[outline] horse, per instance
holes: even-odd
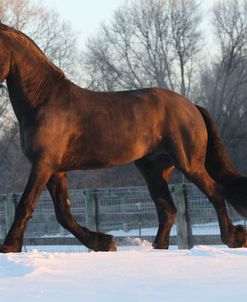
[[[242,216],[247,216],[247,178],[239,173],[230,162],[225,148],[222,143],[218,129],[206,109],[195,105],[183,96],[169,90],[158,88],[145,88],[137,90],[110,92],[96,92],[81,88],[69,80],[59,68],[54,65],[28,36],[4,24],[0,24],[0,83],[6,80],[10,100],[19,124],[22,151],[31,164],[31,170],[26,186],[16,209],[14,221],[0,249],[0,253],[21,252],[26,225],[42,191],[47,187],[53,201],[58,222],[75,236],[82,244],[95,251],[116,251],[116,245],[112,235],[91,231],[78,223],[71,212],[66,173],[71,170],[106,168],[133,162],[145,179],[151,196],[156,206],[158,217],[158,231],[152,247],[159,249],[168,249],[170,231],[176,215],[176,209],[168,188],[168,180],[174,168],[178,169],[203,192],[214,205],[218,218],[222,242],[230,247],[247,247],[247,231],[242,225],[234,226],[228,215],[225,201],[229,202]]]

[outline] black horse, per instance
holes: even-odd
[[[176,210],[168,189],[167,181],[174,167],[180,169],[188,179],[195,183],[207,196],[214,206],[218,215],[222,241],[230,247],[238,247],[247,246],[247,231],[241,226],[234,226],[228,216],[224,200],[229,201],[240,214],[247,216],[247,178],[239,174],[230,163],[224,147],[221,142],[217,128],[204,108],[195,106],[185,98],[168,90],[155,88],[118,92],[95,92],[80,88],[65,77],[62,71],[52,64],[32,40],[22,33],[0,23],[0,83],[6,79],[10,100],[19,123],[22,149],[32,166],[28,182],[16,210],[15,220],[8,233],[3,244],[0,248],[0,252],[21,252],[26,224],[43,189],[47,186],[53,200],[58,221],[86,246],[95,251],[115,251],[116,247],[112,236],[97,232],[93,232],[79,225],[71,213],[65,172],[71,170],[111,167],[133,161],[145,178],[152,198],[156,205],[159,221],[158,231],[153,247],[165,250],[169,245],[169,233],[175,218]]]

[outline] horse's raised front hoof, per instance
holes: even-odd
[[[0,245],[0,253],[14,253],[21,252],[21,249],[11,246],[5,245]]]
[[[89,248],[95,251],[115,251],[117,250],[115,241],[111,235],[101,233],[97,233],[95,232],[91,241],[88,246]]]
[[[244,226],[240,225],[236,225],[238,226],[234,226],[230,233],[227,245],[231,248],[234,248],[247,247],[247,230]]]

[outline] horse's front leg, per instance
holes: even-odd
[[[0,246],[0,253],[17,252],[21,252],[23,241],[24,234],[28,220],[31,216],[35,205],[42,191],[46,185],[52,173],[52,170],[49,164],[40,162],[37,164],[32,165],[32,169],[25,189],[20,201],[17,206],[14,221],[8,233],[2,246]]]
[[[74,217],[71,212],[70,203],[70,199],[68,190],[67,185],[67,181],[65,173],[59,173],[52,175],[47,185],[49,191],[53,200],[57,219],[62,226],[68,230],[83,244],[89,248],[95,251],[116,251],[116,246],[112,236],[110,235],[98,232],[93,232],[84,227],[79,225]]]

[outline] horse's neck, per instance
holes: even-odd
[[[14,62],[15,62],[9,75],[7,78],[7,84],[12,105],[18,120],[22,119],[22,116],[33,110],[39,106],[49,98],[49,94],[51,94],[58,81],[59,81],[63,78],[63,74],[51,64],[49,64],[41,57],[35,56],[35,54],[30,53],[26,56],[24,55],[20,56],[16,55]]]

